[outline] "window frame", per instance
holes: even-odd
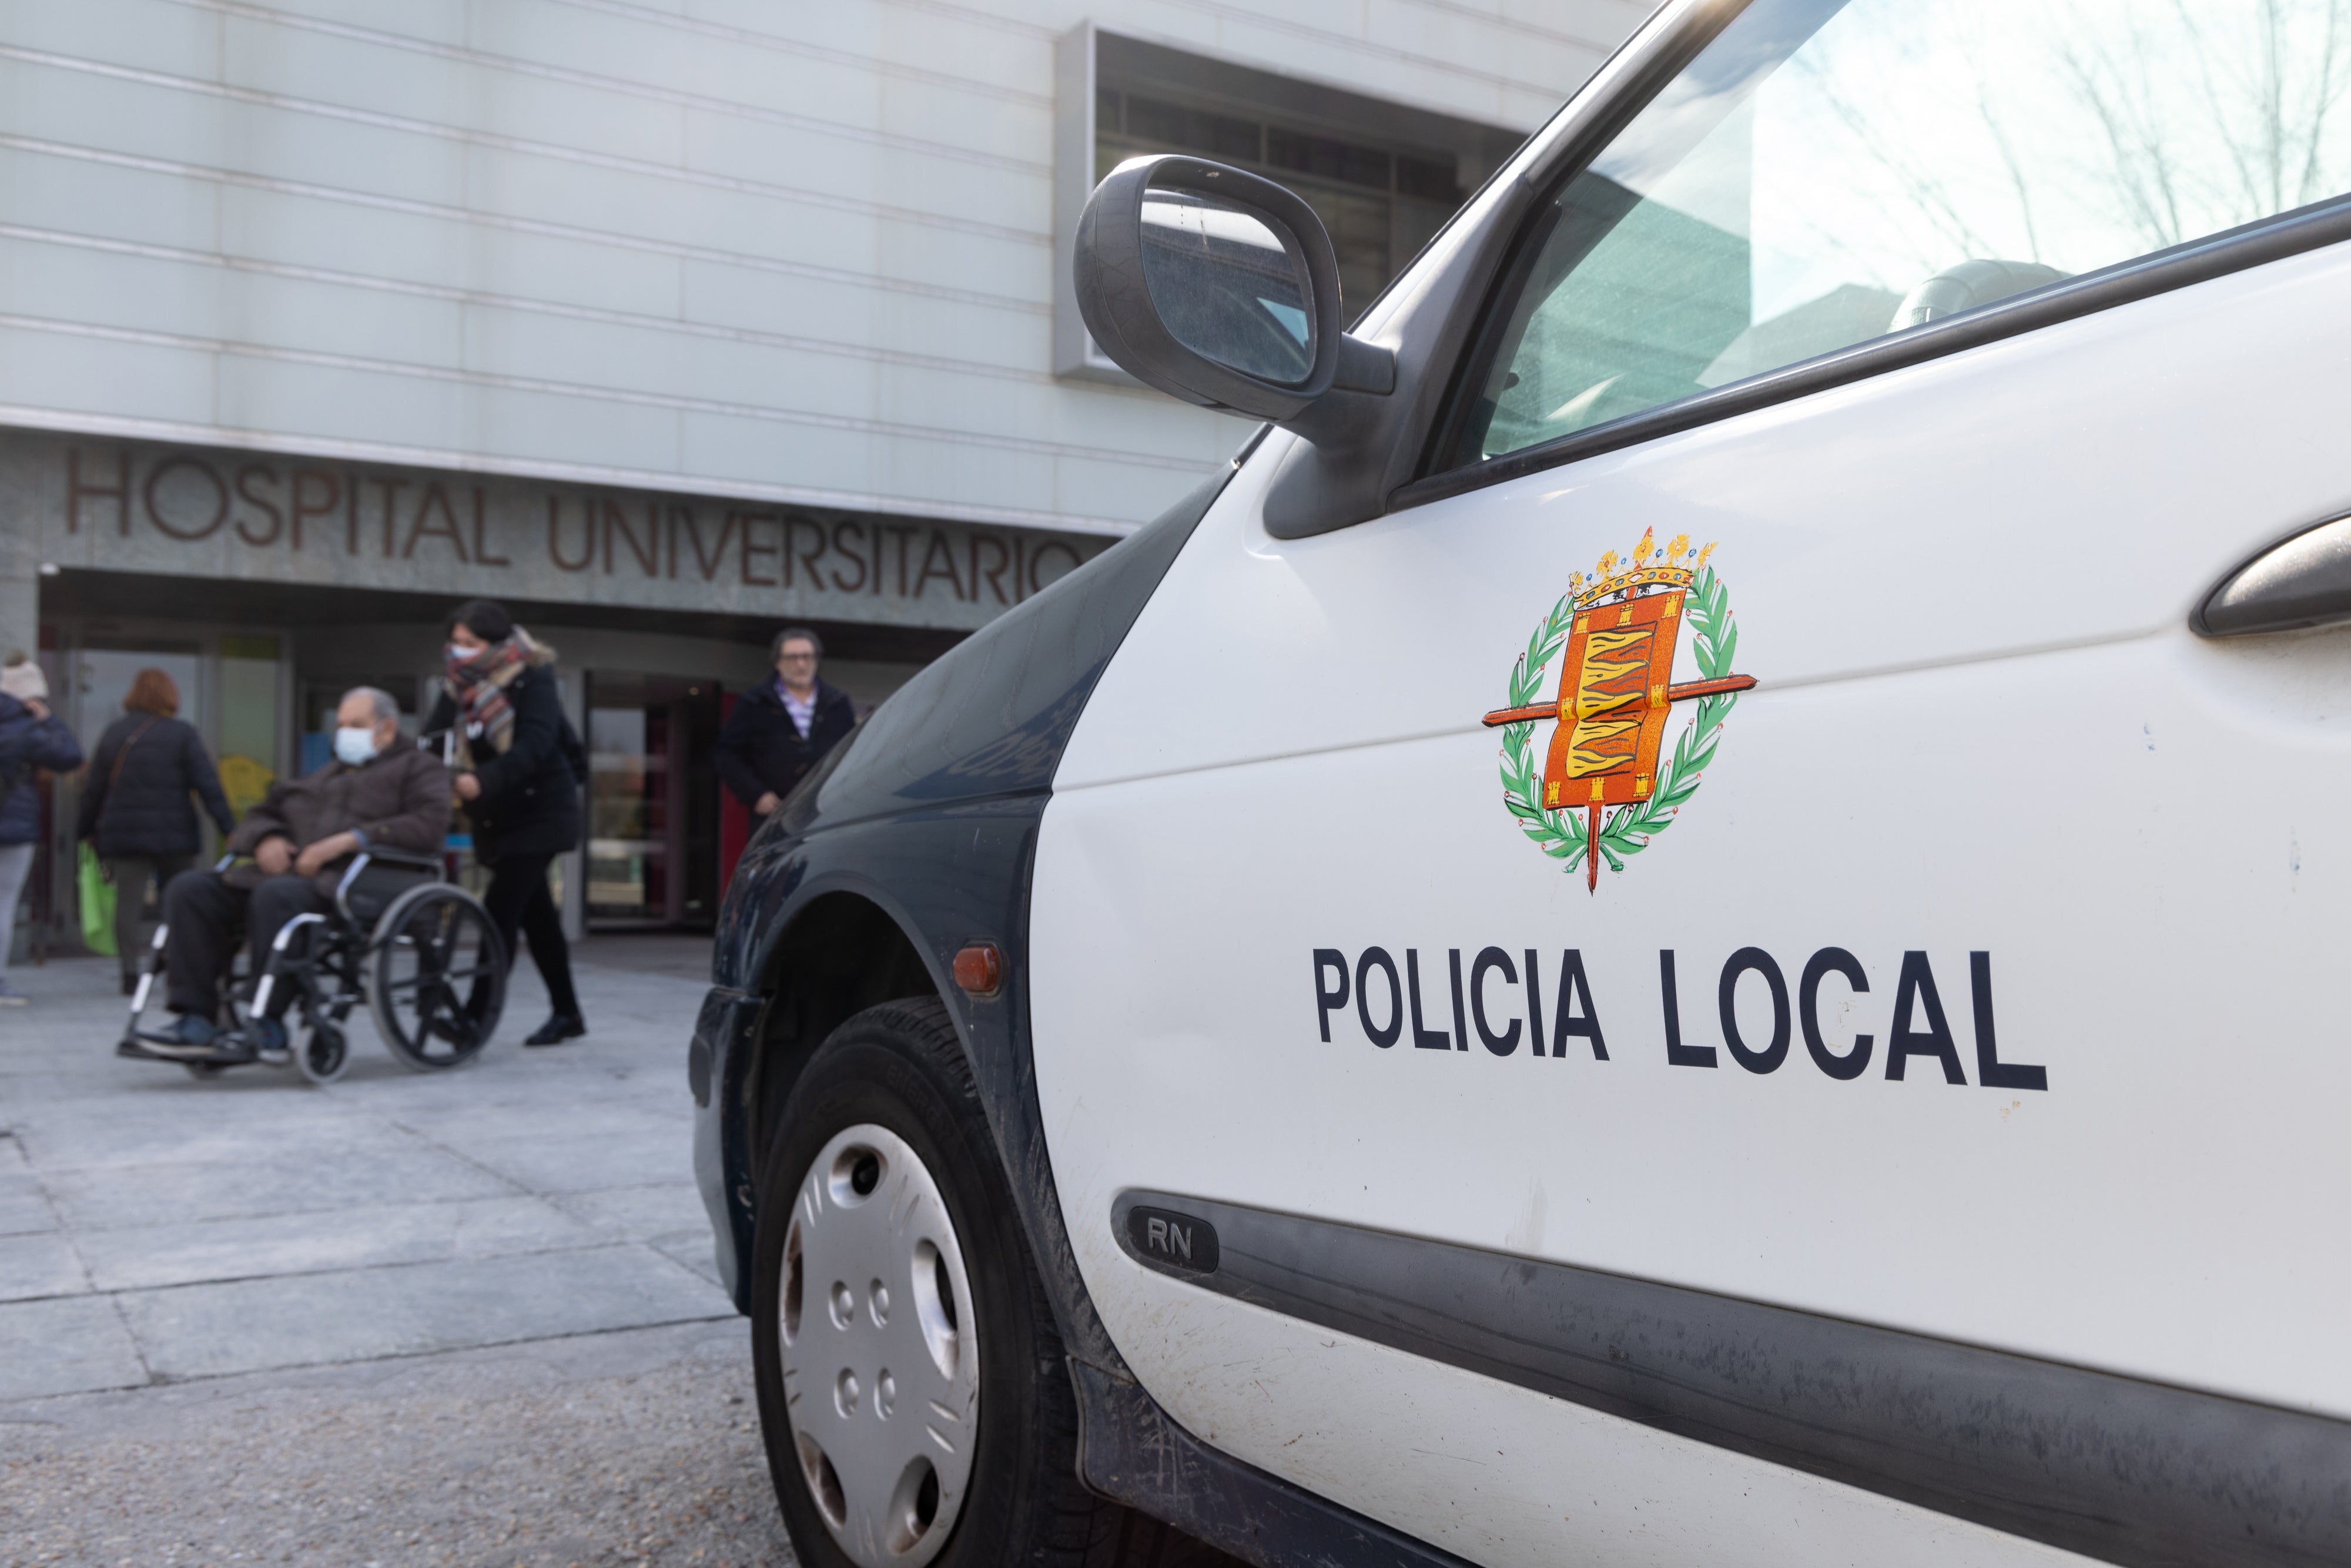
[[[1754,0],[1698,7],[1595,120],[1520,178],[1529,196],[1493,214],[1493,227],[1509,231],[1427,432],[1415,477],[1390,493],[1385,510],[1394,513],[1738,416],[2351,239],[2351,192],[2287,211],[1772,370],[1510,453],[1466,461],[1457,458],[1477,396],[1502,348],[1503,330],[1543,246],[1560,194]]]

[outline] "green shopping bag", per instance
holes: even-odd
[[[81,933],[84,945],[96,955],[115,956],[117,952],[114,927],[117,890],[106,874],[92,845],[86,841],[78,845],[77,874]]]

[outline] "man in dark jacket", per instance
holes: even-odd
[[[0,1005],[22,1006],[26,998],[7,984],[6,967],[18,900],[36,852],[40,833],[40,809],[36,770],[65,771],[79,767],[83,759],[78,742],[47,706],[47,686],[39,664],[20,652],[12,654],[0,672]]]
[[[770,651],[776,676],[740,696],[716,745],[716,763],[721,780],[758,816],[768,815],[812,768],[856,727],[856,713],[848,695],[817,678],[822,645],[813,631],[789,627],[778,634]]]
[[[246,816],[226,845],[230,852],[253,858],[225,872],[191,871],[175,879],[166,893],[168,1006],[179,1017],[170,1032],[183,1045],[216,1044],[225,1059],[248,1059],[259,1047],[283,1043],[283,1027],[276,1019],[261,1020],[252,1038],[214,1034],[221,977],[227,970],[238,924],[246,926],[257,975],[280,928],[297,915],[331,910],[333,891],[347,862],[360,850],[374,847],[436,853],[444,845],[452,801],[451,774],[434,757],[401,741],[398,706],[390,695],[364,686],[345,695],[337,711],[336,759],[301,779],[279,784]],[[281,987],[278,999],[290,1004],[293,991]]]

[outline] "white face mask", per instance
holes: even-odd
[[[334,752],[339,760],[350,767],[362,766],[376,758],[377,750],[372,728],[344,727],[337,729],[334,739]]]
[[[465,647],[452,643],[447,646],[446,653],[449,660],[460,663],[470,661],[484,650],[477,647]]]

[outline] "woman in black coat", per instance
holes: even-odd
[[[492,873],[483,900],[514,961],[517,931],[527,940],[549,996],[553,1015],[524,1042],[532,1046],[554,1045],[586,1033],[569,967],[568,947],[547,880],[550,862],[578,846],[581,829],[580,794],[587,761],[561,708],[553,666],[555,651],[531,640],[496,603],[476,599],[460,606],[448,619],[447,686],[425,726],[426,732],[454,731],[458,754],[456,787],[472,828],[475,858]]]
[[[77,839],[91,841],[116,891],[114,927],[123,992],[135,990],[140,962],[146,949],[144,925],[151,888],[160,908],[162,888],[191,866],[200,848],[199,827],[191,796],[198,799],[224,837],[234,831],[236,821],[222,789],[213,760],[194,727],[176,718],[180,695],[169,675],[158,668],[140,670],[123,703],[125,713],[102,734],[84,783],[78,814]]]

